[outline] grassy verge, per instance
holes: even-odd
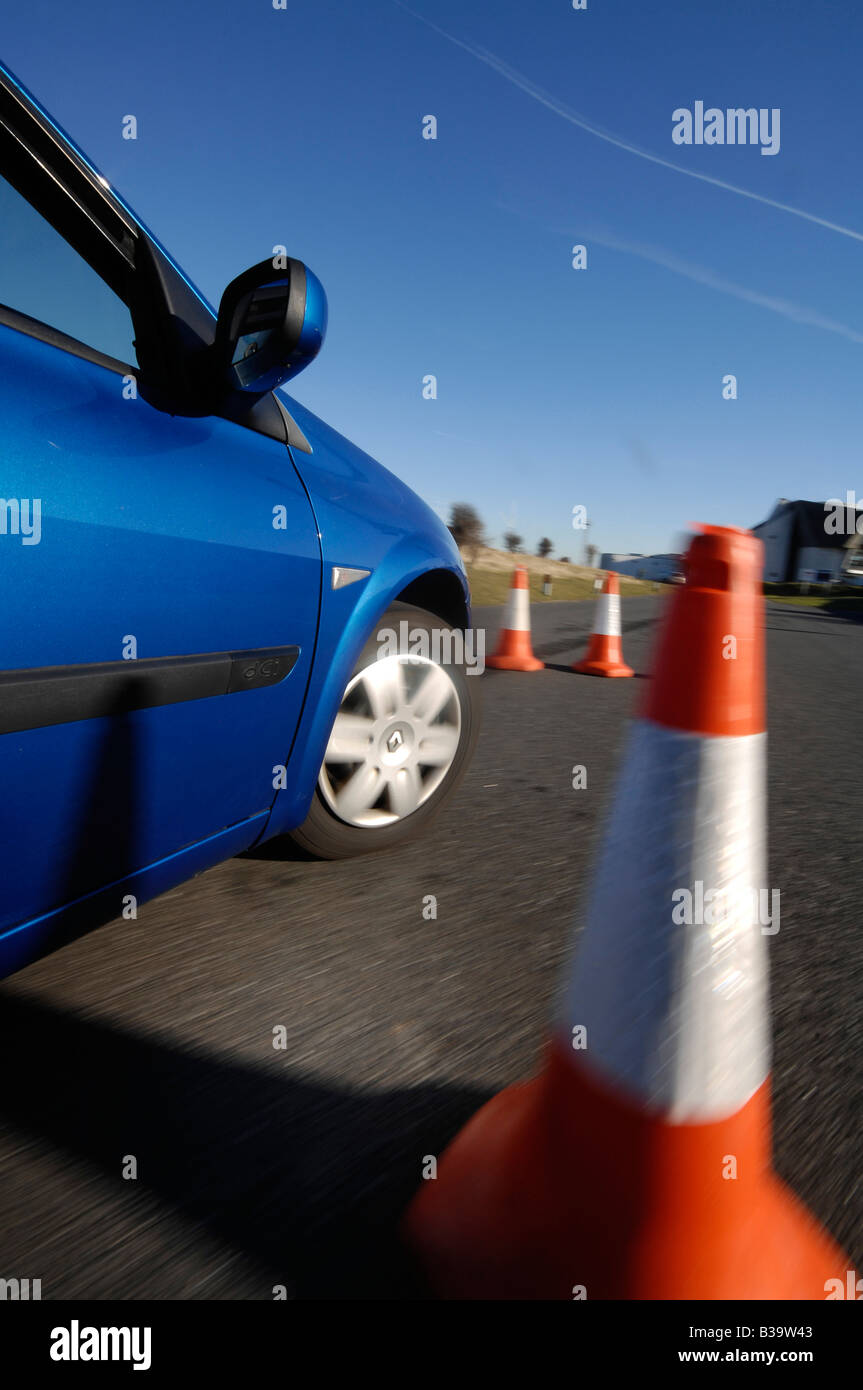
[[[498,605],[506,602],[511,582],[511,572],[489,570],[468,565],[468,571],[473,605]],[[531,573],[529,577],[530,603],[538,602],[583,600],[597,598],[593,580],[578,578],[553,578],[551,599],[542,593],[542,577]],[[619,577],[621,595],[647,595],[655,593],[657,586],[647,582]]]

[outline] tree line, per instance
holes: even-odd
[[[451,506],[448,528],[457,544],[475,553],[478,547],[490,544],[484,525],[476,509],[469,503],[456,503]],[[528,553],[523,537],[512,529],[503,534],[503,546],[511,553]],[[542,537],[537,543],[535,552],[539,558],[550,558],[554,549],[553,542],[547,537]],[[589,544],[585,547],[586,565],[593,566],[597,553],[595,545]],[[560,563],[570,563],[570,556],[559,556]]]

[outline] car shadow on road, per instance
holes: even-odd
[[[315,856],[291,839],[287,833],[255,845],[235,857],[242,859],[248,859],[266,861],[291,862],[319,862]]]
[[[547,656],[559,655],[564,652],[573,652],[572,661],[576,659],[587,640],[591,635],[591,626],[571,630],[566,637],[552,641],[534,640],[534,652],[542,660]],[[657,619],[653,616],[649,618],[627,621],[622,624],[622,635],[624,639],[628,634],[647,627],[655,626]],[[546,660],[546,666],[551,669],[570,669],[564,666],[554,666]]]
[[[62,833],[45,848],[43,878],[45,915],[24,932],[8,931],[0,942],[0,978],[20,968],[34,957],[54,951],[117,916],[128,904],[122,890],[124,879],[147,862],[148,854],[142,839],[145,808],[142,799],[142,771],[147,763],[146,724],[134,721],[135,700],[148,700],[148,683],[128,681],[117,687],[110,710],[96,723],[100,733],[92,755],[84,764]]]
[[[771,601],[768,597],[767,616],[803,619],[817,617],[817,628],[810,623],[803,623],[796,627],[780,624],[766,624],[768,630],[795,631],[809,636],[815,630],[821,635],[828,631],[840,632],[846,624],[859,625],[863,622],[863,608],[843,604],[841,599],[820,605],[807,605],[785,604],[778,600]]]
[[[476,1089],[427,1083],[387,1092],[349,1091],[291,1075],[291,1058],[263,1038],[261,1067],[219,1056],[207,1056],[57,1008],[8,988],[0,989],[0,1050],[8,1060],[0,1087],[0,1113],[9,1124],[87,1162],[119,1183],[125,1154],[137,1157],[139,1181],[156,1197],[255,1261],[262,1270],[262,1299],[271,1299],[273,1285],[284,1284],[294,1298],[413,1299],[427,1296],[421,1278],[397,1240],[398,1218],[420,1183],[424,1156],[437,1155],[488,1095]],[[115,1296],[135,1298],[135,1288],[117,1290]]]
[[[562,673],[568,675],[581,675],[584,673],[576,672],[572,665],[565,665],[549,662],[545,662],[545,669]],[[636,679],[649,679],[652,673],[648,672],[640,672],[636,671],[632,673]]]

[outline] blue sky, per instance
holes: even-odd
[[[410,0],[414,15],[393,0],[288,0],[284,11],[267,0],[152,0],[137,9],[102,0],[29,0],[4,18],[3,59],[77,140],[214,303],[235,274],[282,243],[320,275],[331,303],[328,338],[320,357],[291,387],[294,395],[404,478],[444,514],[453,500],[473,502],[496,540],[511,525],[532,546],[545,533],[562,553],[582,558],[585,535],[571,529],[572,506],[585,505],[599,550],[668,550],[690,520],[747,526],[763,520],[778,495],[820,499],[863,488],[860,386],[863,375],[863,116],[858,98],[863,9],[856,0],[722,0],[591,0],[583,13],[564,0]],[[708,106],[781,109],[781,151],[764,157],[757,146],[678,146],[671,140],[672,112],[700,100]],[[570,247],[588,246],[588,270],[572,270]],[[681,172],[692,171],[757,195],[764,203]],[[739,399],[722,400],[722,378],[737,375]],[[438,117],[437,141],[420,137],[426,114]],[[438,399],[422,399],[424,375],[438,377]],[[138,118],[137,141],[120,136],[126,114]],[[843,231],[769,205],[784,203]],[[674,167],[648,160],[620,144],[634,146]],[[605,141],[566,114],[614,137]]]

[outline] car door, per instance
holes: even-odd
[[[248,823],[247,843],[255,839],[274,797],[274,767],[287,761],[311,669],[320,602],[321,556],[313,512],[272,414],[266,431],[215,415],[183,416],[149,402],[136,364],[131,309],[63,233],[62,199],[53,194],[49,222],[16,163],[14,181],[0,180],[0,838],[0,930],[45,914],[229,828]]]

